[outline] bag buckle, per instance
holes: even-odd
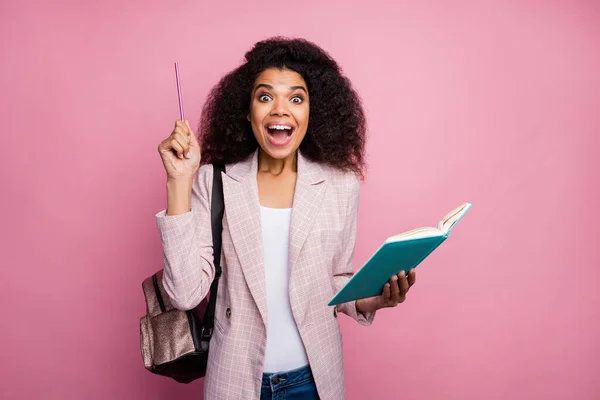
[[[205,328],[203,326],[200,335],[201,340],[203,340],[210,339],[212,335],[213,329],[214,328]]]

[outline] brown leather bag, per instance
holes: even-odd
[[[163,269],[144,280],[142,286],[146,303],[146,314],[140,320],[141,352],[145,368],[153,373],[169,377],[181,383],[188,383],[205,376],[208,357],[209,345],[214,325],[214,316],[218,285],[221,269],[220,263],[221,247],[222,219],[224,211],[224,204],[221,171],[225,170],[224,166],[213,164],[214,169],[211,208],[211,215],[215,276],[210,289],[210,295],[192,310],[182,311],[174,308],[162,285]]]

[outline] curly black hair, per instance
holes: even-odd
[[[305,39],[274,37],[256,43],[245,55],[245,62],[239,67],[225,75],[211,91],[203,108],[199,131],[203,164],[214,162],[231,163],[243,160],[256,150],[258,145],[247,117],[250,106],[252,89],[258,75],[266,69],[272,68],[293,70],[301,75],[306,82],[310,96],[310,112],[307,132],[300,146],[302,153],[310,160],[323,163],[344,171],[352,171],[362,177],[365,167],[364,150],[366,138],[366,121],[360,98],[333,58],[320,47]]]

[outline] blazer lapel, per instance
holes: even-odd
[[[305,242],[317,218],[326,189],[325,176],[320,165],[312,162],[305,158],[298,151],[298,172],[291,219],[289,256],[290,278],[296,274],[309,273],[311,271],[302,271],[302,266],[296,263]],[[310,276],[305,279],[290,279],[290,300],[297,324],[303,323],[300,318],[305,307],[303,299],[309,297],[304,294],[311,288],[306,288],[301,285],[311,285]]]
[[[262,232],[260,216],[260,205],[256,178],[258,157],[258,152],[256,152],[246,160],[226,167],[226,175],[223,180],[223,185],[225,204],[225,212],[232,240],[249,289],[257,305],[265,326],[267,322],[266,283],[264,268],[264,262]]]
[[[260,213],[260,204],[256,176],[258,168],[258,150],[245,161],[227,166],[223,182],[226,215],[229,229],[238,258],[251,293],[256,303],[265,326],[267,322],[266,282],[265,278],[262,227]],[[311,162],[298,151],[298,170],[291,217],[289,245],[289,262],[290,274],[302,273],[300,267],[296,263],[305,242],[316,220],[326,188],[325,176],[319,164]],[[310,279],[291,279],[290,284],[290,298],[294,315],[298,318],[304,305],[297,301],[306,298],[304,288],[293,282],[306,282],[310,285]]]

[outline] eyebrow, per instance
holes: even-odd
[[[308,93],[305,87],[300,85],[296,86],[292,86],[288,89],[290,89],[290,91],[299,90],[303,90],[307,95]],[[272,85],[262,83],[260,84],[259,84],[255,87],[254,91],[262,87],[272,90],[274,89]]]

